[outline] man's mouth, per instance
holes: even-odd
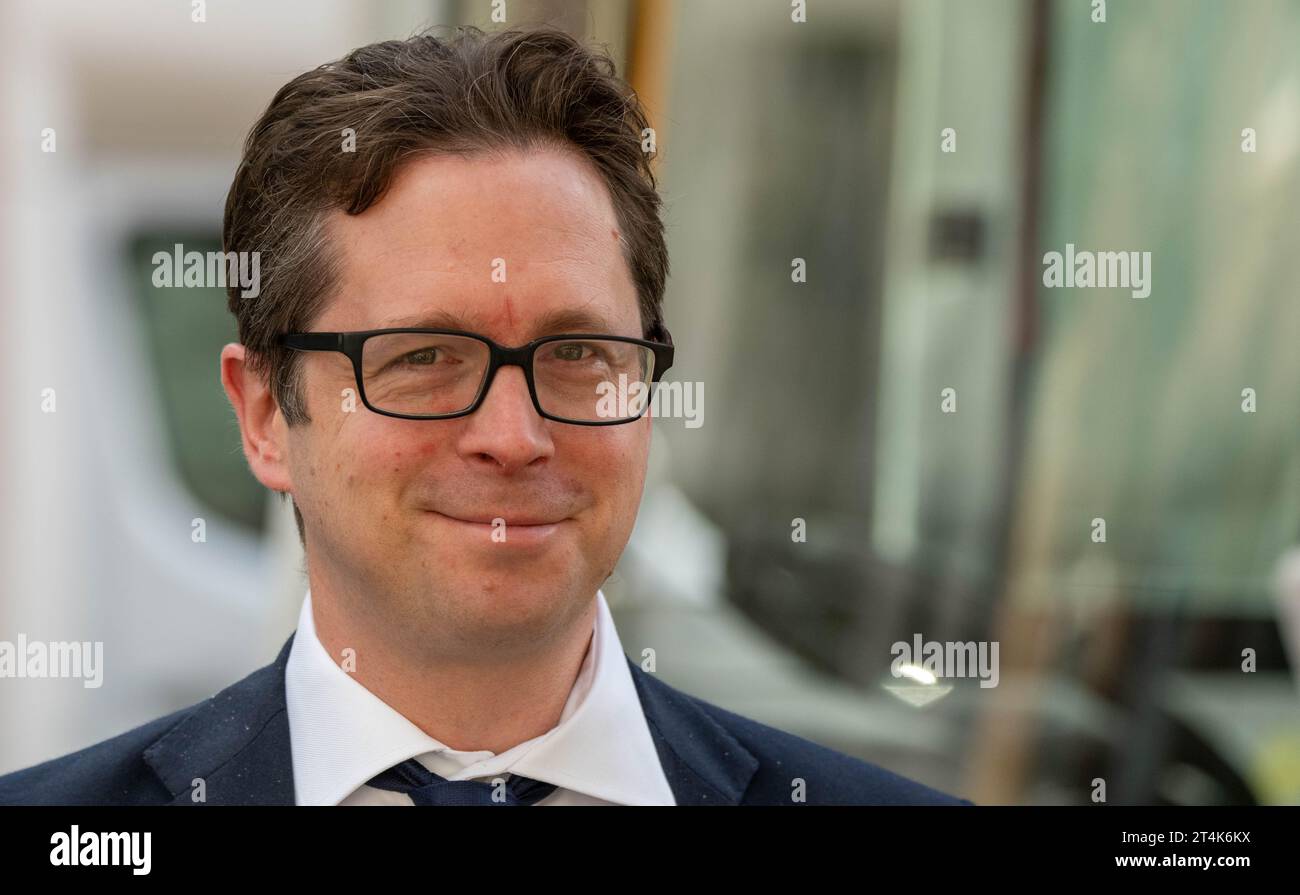
[[[426,510],[430,515],[439,519],[441,525],[452,527],[452,531],[461,533],[464,537],[457,537],[458,541],[462,540],[467,544],[480,544],[491,553],[501,550],[513,554],[515,550],[540,550],[555,542],[571,519],[532,513],[521,513],[518,517],[504,514],[493,517],[471,514],[468,519],[434,510]]]
[[[460,515],[433,510],[428,510],[435,514],[451,520],[470,524],[494,526],[523,527],[537,527],[554,525],[564,521],[566,517],[552,514],[522,513],[517,514],[501,513],[494,516],[487,516],[479,514]]]

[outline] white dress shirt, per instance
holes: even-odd
[[[591,643],[557,725],[547,732],[497,754],[484,750],[467,752],[453,749],[435,740],[369,690],[330,658],[316,635],[308,589],[284,675],[297,805],[412,805],[410,796],[365,785],[377,774],[412,757],[449,781],[521,775],[557,785],[557,789],[535,805],[675,805],[674,796],[662,769],[604,593],[596,591],[597,611]]]

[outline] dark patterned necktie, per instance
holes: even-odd
[[[368,782],[371,787],[408,794],[415,805],[443,805],[460,806],[483,805],[531,805],[544,798],[556,789],[556,785],[512,774],[506,783],[503,800],[494,800],[493,795],[500,790],[491,783],[469,780],[450,781],[430,771],[413,757],[377,775]]]

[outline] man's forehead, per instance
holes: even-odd
[[[585,182],[593,175],[566,152],[477,157],[434,156],[407,164],[382,199],[361,215],[332,214],[327,222],[327,234],[338,244],[342,261],[334,312],[323,315],[340,328],[426,327],[518,333],[601,332],[641,335],[638,301],[624,252],[626,243],[602,185]]]
[[[334,215],[334,224],[355,238],[380,237],[390,240],[395,231],[416,240],[436,239],[455,248],[508,236],[515,239],[530,234],[540,246],[599,235],[618,241],[617,216],[608,190],[594,165],[577,151],[563,151],[548,147],[528,151],[520,150],[462,155],[443,153],[418,155],[398,167],[381,198],[359,215]]]

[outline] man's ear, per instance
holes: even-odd
[[[241,431],[243,450],[252,473],[264,487],[277,492],[292,492],[292,482],[287,460],[287,426],[267,382],[249,367],[246,347],[238,343],[224,345],[221,355],[221,381],[238,419]]]

